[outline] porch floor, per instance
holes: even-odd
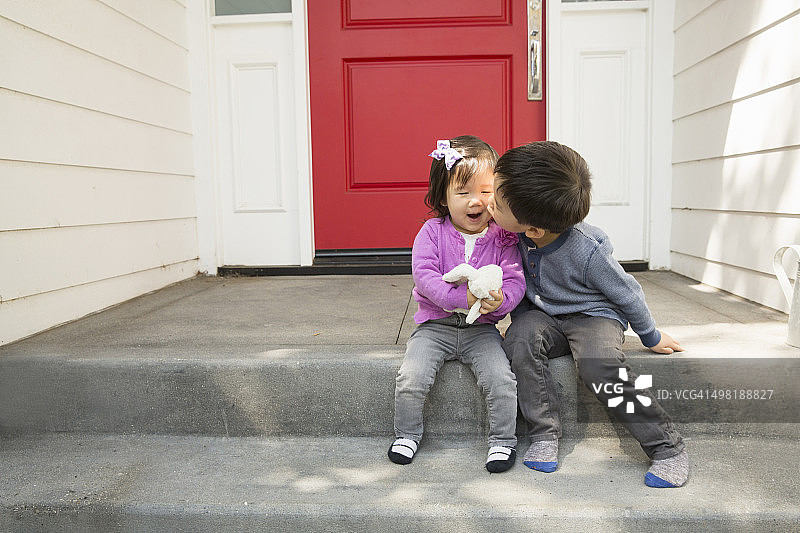
[[[302,276],[298,277],[197,277],[135,299],[99,313],[0,348],[0,357],[25,355],[85,358],[107,356],[111,350],[122,358],[189,357],[204,359],[288,357],[292,353],[301,354],[304,349],[326,346],[373,346],[400,355],[414,326],[413,314],[417,307],[410,294],[414,283],[409,275]],[[800,350],[785,344],[788,316],[670,272],[650,271],[633,274],[644,289],[649,306],[659,328],[669,333],[687,349],[683,357],[800,357]],[[627,354],[650,355],[631,331],[627,331],[624,349]],[[509,324],[507,317],[500,325],[502,331]]]

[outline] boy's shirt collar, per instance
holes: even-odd
[[[528,248],[529,252],[533,251],[540,254],[548,254],[556,251],[565,243],[574,227],[573,225],[572,227],[568,228],[557,237],[554,241],[543,247],[539,248],[532,239],[529,238],[524,232],[518,234],[521,242]]]

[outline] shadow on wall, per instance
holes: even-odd
[[[781,245],[800,244],[800,124],[796,119],[800,110],[800,54],[794,53],[793,43],[800,28],[800,14],[796,12],[748,38],[725,48],[676,75],[675,131],[672,248],[676,270],[709,284],[786,312],[788,307],[773,273],[772,256]],[[749,20],[755,24],[766,16],[764,2],[750,4]],[[702,95],[694,95],[698,76],[716,80]],[[785,268],[794,276],[798,266],[787,257]]]

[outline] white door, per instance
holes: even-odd
[[[548,95],[552,99],[549,138],[571,146],[584,156],[593,174],[592,206],[586,221],[603,229],[612,240],[617,261],[646,260],[648,247],[647,184],[649,180],[648,70],[647,65],[648,27],[647,2],[618,2],[549,3],[560,9],[559,37],[550,58],[556,62]]]
[[[211,18],[213,108],[215,115],[215,164],[220,232],[218,245],[221,264],[226,266],[301,265],[301,226],[300,219],[297,118],[292,13],[249,14]]]

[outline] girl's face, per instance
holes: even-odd
[[[477,173],[462,187],[452,182],[448,188],[445,203],[450,213],[451,220],[456,229],[463,233],[474,234],[482,232],[487,226],[491,216],[487,208],[493,193],[494,175],[491,168]]]
[[[494,195],[493,195],[488,209],[497,224],[502,228],[508,231],[516,233],[526,232],[530,227],[521,224],[511,212],[507,204],[501,194],[497,192],[497,188],[500,184],[501,179],[496,179],[494,183]]]

